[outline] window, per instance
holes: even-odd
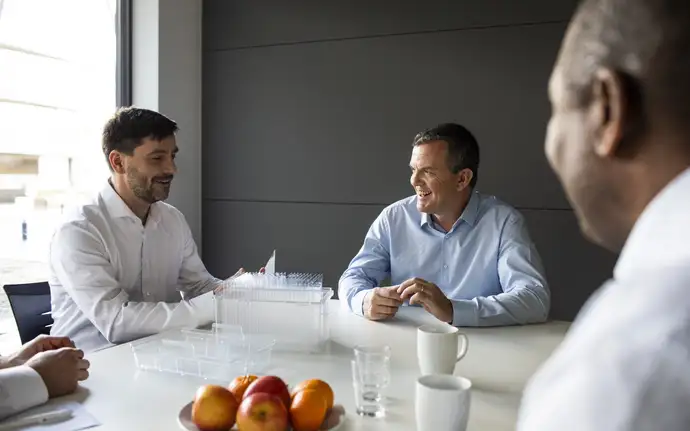
[[[119,104],[129,104],[131,97],[130,72],[131,0],[0,0],[0,284],[46,281],[48,276],[47,253],[51,234],[66,208],[89,197],[101,187],[109,170],[100,149],[100,134],[103,124]],[[15,325],[4,292],[0,292],[0,354],[16,347],[18,342]]]

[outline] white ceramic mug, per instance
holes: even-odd
[[[417,431],[465,431],[468,423],[471,397],[470,398],[471,381],[465,378],[449,375],[440,375],[428,375],[418,378],[416,386],[415,403],[415,408]]]
[[[419,327],[417,333],[417,353],[420,370],[422,375],[439,374],[453,374],[456,363],[460,361],[466,354],[468,349],[468,339],[466,335],[459,332],[458,328],[448,325],[434,324],[436,325],[424,325]],[[461,338],[462,342],[458,342]]]

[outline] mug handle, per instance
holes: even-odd
[[[460,333],[459,332],[458,337],[462,339],[459,350],[458,355],[456,362],[458,362],[467,354],[469,343],[469,341],[467,337],[464,333]]]

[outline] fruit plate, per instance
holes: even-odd
[[[326,419],[323,424],[321,430],[328,431],[335,431],[341,429],[346,419],[345,411],[343,406],[336,404],[329,412]],[[193,402],[190,402],[184,406],[183,406],[178,415],[178,423],[183,430],[194,431],[200,431],[192,421],[191,416]],[[231,429],[233,430],[237,430],[236,426]]]

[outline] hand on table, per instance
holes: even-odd
[[[59,337],[44,335],[40,335],[21,346],[19,350],[10,356],[4,363],[4,367],[9,367],[22,365],[39,353],[59,349],[65,347],[75,347],[71,339],[67,337]]]
[[[81,350],[70,347],[63,347],[56,350],[50,350],[37,353],[26,362],[26,365],[32,368],[40,375],[46,386],[50,398],[57,397],[69,394],[75,391],[79,382],[87,379],[89,375],[88,370],[90,365],[88,360],[84,359],[84,354]]]
[[[397,289],[398,286],[390,287],[377,287],[368,292],[364,297],[363,306],[363,312],[365,317],[371,320],[384,320],[393,317],[397,312],[398,308],[402,305],[402,301]]]
[[[452,323],[453,317],[453,308],[452,303],[445,295],[438,286],[434,284],[419,278],[412,278],[404,282],[397,287],[397,292],[403,301],[409,299],[410,305],[420,304],[427,311],[443,322]]]

